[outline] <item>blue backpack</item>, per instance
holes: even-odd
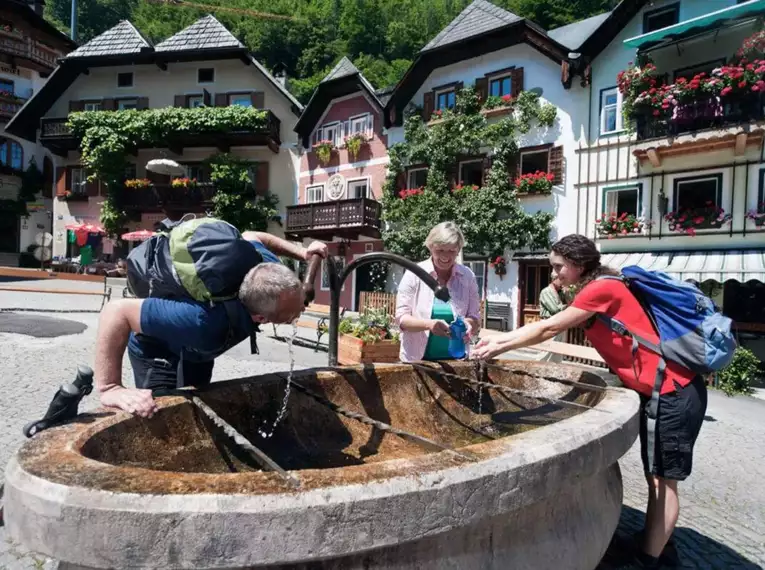
[[[660,391],[664,378],[667,361],[674,362],[697,374],[704,375],[719,371],[731,362],[737,343],[731,331],[732,320],[722,315],[713,302],[691,283],[679,281],[660,271],[649,271],[636,266],[622,268],[622,277],[605,276],[601,278],[619,279],[624,282],[645,310],[659,337],[659,345],[633,333],[624,323],[600,313],[598,318],[619,334],[631,337],[633,356],[640,344],[660,356],[651,398],[646,407],[648,432],[647,445],[649,451],[654,449],[654,438]],[[649,452],[649,471],[653,468],[653,453]]]

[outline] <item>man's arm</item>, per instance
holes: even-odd
[[[278,255],[284,255],[294,259],[307,261],[312,255],[317,254],[324,258],[327,254],[327,245],[321,242],[312,242],[307,248],[300,245],[277,237],[265,232],[247,231],[241,234],[246,241],[256,241],[261,243],[269,250]]]
[[[144,417],[150,417],[158,410],[149,390],[127,389],[122,386],[122,361],[131,332],[141,333],[141,310],[144,300],[136,299],[126,299],[111,302],[106,305],[101,313],[97,338],[95,361],[95,381],[102,405],[115,408]]]

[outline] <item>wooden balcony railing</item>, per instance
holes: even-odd
[[[12,94],[5,91],[0,90],[0,120],[8,120],[14,116],[27,100],[20,98]]]
[[[379,237],[382,207],[380,203],[372,199],[366,198],[360,198],[293,206],[287,207],[287,216],[286,233],[297,237],[326,236],[324,237],[338,236],[352,238],[362,235],[373,237]]]
[[[46,138],[57,137],[55,138],[73,137],[71,130],[67,124],[67,118],[55,118],[53,119],[42,119],[41,124],[41,137]]]
[[[0,35],[0,53],[6,54],[17,58],[21,58],[33,63],[49,69],[55,68],[57,64],[56,61],[60,54],[36,41],[33,37],[6,33]]]
[[[120,200],[121,206],[127,210],[138,211],[165,210],[203,211],[206,207],[210,205],[216,189],[213,183],[198,183],[195,187],[187,188],[175,188],[167,184],[155,184],[147,188],[138,189],[122,188]]]
[[[732,98],[710,98],[677,105],[669,118],[656,118],[646,114],[637,118],[637,132],[639,140],[643,140],[678,135],[707,129],[724,128],[752,121],[757,121],[765,119],[765,98],[756,95],[736,99]]]

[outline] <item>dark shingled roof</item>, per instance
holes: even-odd
[[[384,107],[390,99],[394,91],[396,86],[392,85],[378,90],[374,93]]]
[[[66,59],[85,57],[110,56],[139,53],[144,49],[153,47],[129,21],[123,20],[110,29],[94,38],[82,46],[67,55]]]
[[[330,81],[360,73],[358,69],[345,55],[322,81],[322,83]]]
[[[548,35],[552,38],[570,49],[578,49],[600,26],[611,14],[611,11],[601,14],[576,22],[549,31]]]
[[[485,0],[474,0],[445,28],[423,48],[421,52],[429,51],[446,45],[464,40],[517,22],[523,19],[515,14],[496,6]]]
[[[212,15],[207,15],[178,33],[158,44],[155,48],[158,52],[229,48],[245,48],[242,43]]]

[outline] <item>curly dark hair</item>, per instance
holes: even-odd
[[[600,253],[597,249],[594,242],[585,236],[577,234],[571,234],[562,238],[552,245],[552,251],[561,256],[571,263],[582,268],[582,274],[576,288],[580,290],[586,285],[595,279],[603,275],[619,275],[619,272],[606,266],[601,265],[600,261],[601,257]]]

